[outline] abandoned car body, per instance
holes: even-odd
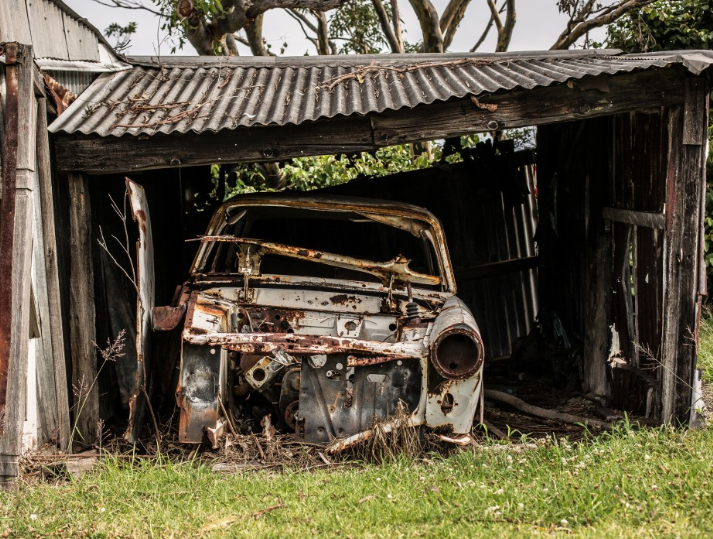
[[[228,418],[270,415],[272,423],[311,443],[327,443],[339,438],[343,446],[367,436],[377,419],[387,426],[399,409],[406,412],[409,424],[427,426],[447,434],[469,434],[482,391],[483,345],[477,325],[468,308],[455,295],[455,283],[442,226],[429,211],[415,206],[354,198],[325,198],[272,195],[246,195],[224,203],[214,215],[191,268],[191,280],[184,285],[173,306],[154,308],[153,327],[158,330],[176,328],[185,314],[177,400],[180,411],[179,437],[182,442],[199,443],[206,432],[213,443],[228,428],[237,428]]]

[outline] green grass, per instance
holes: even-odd
[[[465,452],[447,459],[396,462],[389,464],[331,471],[278,473],[258,472],[225,477],[199,465],[144,462],[124,466],[109,461],[102,471],[62,485],[22,486],[17,492],[0,494],[0,535],[4,529],[19,537],[49,536],[66,537],[203,537],[470,537],[486,534],[504,537],[541,534],[571,534],[588,537],[661,536],[701,537],[710,534],[710,513],[713,506],[713,430],[679,433],[666,429],[635,431],[623,425],[611,434],[581,443],[551,442],[535,450],[517,454],[491,451]],[[282,503],[283,507],[258,515],[260,511]]]
[[[380,466],[368,465],[310,472],[254,472],[225,477],[204,466],[190,463],[176,464],[164,460],[127,463],[108,459],[99,471],[60,484],[21,485],[13,492],[0,492],[0,536],[23,537],[351,537],[517,537],[539,535],[564,535],[582,537],[713,537],[710,521],[713,505],[713,428],[697,431],[674,430],[666,428],[637,430],[624,422],[610,433],[575,444],[551,439],[536,449],[520,453],[479,450],[463,452],[446,459],[435,456],[424,460],[401,460]],[[713,371],[713,322],[707,319],[701,327],[700,363],[710,384]]]

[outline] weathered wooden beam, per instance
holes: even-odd
[[[135,136],[97,138],[58,136],[56,144],[57,166],[64,171],[80,170],[95,174],[138,171],[150,169],[223,163],[274,161],[302,156],[350,153],[374,149],[369,119],[362,117],[310,123],[299,126],[241,128],[217,133],[194,133],[133,137]]]
[[[469,99],[456,100],[417,107],[411,110],[389,111],[373,117],[375,143],[379,146],[384,146],[420,140],[430,140],[480,132],[556,123],[605,116],[625,111],[653,109],[670,104],[683,102],[683,94],[680,85],[682,73],[676,69],[600,78],[608,85],[608,91],[597,90],[592,83],[584,89],[577,81],[571,84],[507,92],[479,99],[479,106]],[[485,105],[494,110],[486,110]]]
[[[17,45],[17,63],[5,67],[7,85],[13,84],[15,88],[8,87],[8,99],[11,91],[16,91],[16,159],[12,173],[14,178],[12,193],[3,185],[3,211],[7,201],[14,200],[13,215],[14,219],[13,240],[10,253],[2,253],[11,259],[11,284],[8,290],[0,290],[0,295],[11,294],[11,311],[0,312],[0,316],[9,318],[11,322],[9,363],[7,373],[7,395],[2,412],[2,428],[0,432],[0,482],[17,477],[23,427],[26,414],[26,403],[31,284],[29,278],[32,262],[32,222],[33,208],[32,189],[35,164],[35,133],[36,105],[32,84],[33,55],[31,46]],[[6,140],[10,135],[7,121],[4,136]],[[6,175],[8,168],[6,162],[3,171],[4,180],[9,179]]]
[[[664,308],[662,350],[662,382],[661,417],[664,422],[687,422],[690,414],[693,376],[697,358],[697,349],[698,322],[697,309],[699,297],[699,235],[703,218],[701,197],[704,193],[700,185],[705,182],[706,145],[702,144],[684,144],[707,137],[708,120],[707,115],[707,84],[701,85],[694,81],[686,83],[686,91],[692,94],[685,104],[695,111],[700,111],[699,103],[704,102],[703,114],[687,114],[685,108],[673,111],[670,124],[671,138],[671,154],[669,174],[667,180],[667,225],[665,231],[665,265]]]
[[[684,108],[683,145],[701,145],[707,142],[707,132],[700,130],[700,119],[707,116],[707,96],[705,89],[707,84],[705,79],[701,78],[700,79],[686,78],[684,86]]]
[[[607,207],[603,207],[602,212],[603,218],[609,220],[633,225],[643,227],[658,229],[664,229],[666,220],[664,213],[660,212],[645,212]]]
[[[68,175],[70,202],[69,210],[70,219],[70,346],[72,358],[72,384],[75,389],[74,402],[74,422],[77,434],[73,441],[85,444],[93,442],[96,438],[96,429],[99,418],[99,394],[97,380],[97,354],[93,344],[96,340],[96,321],[92,248],[91,212],[88,179],[84,173],[73,173]]]
[[[40,211],[43,237],[44,267],[46,276],[47,296],[49,312],[47,323],[43,330],[48,330],[51,335],[52,357],[52,366],[54,373],[54,402],[50,404],[55,410],[59,447],[63,450],[67,448],[70,432],[69,399],[67,381],[67,368],[65,358],[65,346],[60,292],[53,189],[47,125],[46,100],[42,99],[38,101],[37,128],[37,166],[39,181],[39,193]]]
[[[366,116],[340,117],[298,125],[240,128],[214,133],[194,133],[147,136],[99,137],[59,134],[55,150],[60,171],[86,171],[93,174],[128,172],[169,167],[259,161],[277,161],[300,156],[348,153],[397,144],[445,138],[478,132],[555,123],[603,116],[625,111],[658,109],[663,106],[683,103],[682,70],[674,68],[662,70],[600,78],[601,84],[585,84],[581,81],[566,85],[512,91],[480,98],[478,104],[469,98],[440,102]]]

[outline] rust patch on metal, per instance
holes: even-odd
[[[398,358],[391,356],[362,357],[351,355],[347,357],[347,367],[355,367],[375,365],[385,363],[391,361],[393,361]]]
[[[351,302],[352,303],[360,303],[363,301],[355,295],[348,296],[347,294],[339,294],[331,297],[330,298],[331,303],[335,305],[346,305]]]
[[[19,48],[17,43],[1,43],[0,53],[4,52],[6,58],[5,77],[6,92],[4,117],[5,121],[2,168],[2,198],[0,202],[0,314],[0,374],[0,416],[4,415],[6,399],[11,348],[12,312],[13,312],[12,287],[16,177],[18,141],[18,83],[17,64]]]
[[[169,331],[175,329],[181,322],[186,311],[186,305],[185,304],[175,307],[170,306],[156,307],[154,308],[152,314],[152,324],[154,331]]]
[[[56,107],[57,115],[58,117],[79,97],[47,74],[43,75],[46,87],[52,97]]]

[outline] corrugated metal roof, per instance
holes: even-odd
[[[664,67],[672,63],[684,63],[682,54],[623,56],[617,51],[548,51],[531,53],[351,56],[244,58],[136,58],[132,70],[101,75],[67,111],[50,126],[50,131],[105,136],[141,135],[217,131],[249,126],[298,124],[319,119],[394,110],[461,97],[545,86],[585,77]],[[703,61],[713,62],[713,56],[703,54]]]
[[[26,44],[32,44],[34,58],[49,58],[61,60],[81,61],[109,63],[119,61],[110,45],[98,30],[85,19],[76,13],[60,0],[0,0],[0,42],[16,41]]]

